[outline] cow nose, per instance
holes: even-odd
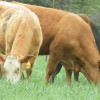
[[[12,77],[9,81],[11,82],[9,83],[15,84],[19,81],[17,80]]]
[[[15,84],[17,81],[13,76],[11,77],[7,77],[7,81],[13,84]]]

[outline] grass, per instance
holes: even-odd
[[[62,68],[61,72],[58,74],[55,80],[55,83],[53,84],[45,84],[44,82],[45,72],[47,61],[45,61],[45,56],[39,56],[36,60],[34,66],[32,75],[31,80],[32,81],[28,83],[26,80],[22,80],[17,83],[18,84],[13,85],[5,80],[6,79],[0,79],[0,100],[100,100],[100,85],[89,84],[86,79],[82,74],[80,74],[79,81],[78,83],[74,82],[73,78],[72,81],[72,85],[70,86],[66,84],[66,76],[64,68]]]

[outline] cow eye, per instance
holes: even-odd
[[[18,67],[15,71],[16,74],[19,73],[19,69]]]

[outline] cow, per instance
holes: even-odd
[[[23,6],[10,3],[1,1],[0,4],[0,53],[0,57],[4,63],[3,65],[5,70],[5,74],[7,78],[7,80],[10,80],[10,82],[15,83],[21,78],[23,70],[25,69],[25,66],[23,66],[24,63],[28,63],[26,64],[27,68],[26,71],[28,80],[32,72],[32,68],[35,60],[38,55],[40,47],[42,43],[42,32],[39,20],[36,14],[30,11],[30,10]]]
[[[94,21],[93,21],[88,17],[84,14],[78,14],[90,27],[95,38],[96,42],[99,52],[100,52],[100,35],[97,27]],[[56,70],[52,75],[52,79],[51,77],[52,81],[53,83],[54,81],[55,76],[59,73],[62,67],[61,63],[60,65],[59,63]],[[74,79],[77,83],[78,82],[78,78],[79,74],[78,69],[79,68],[79,67],[76,65],[74,65],[78,67],[73,67],[76,68],[76,71],[74,71]],[[47,61],[47,56],[46,59]]]
[[[90,27],[95,38],[96,42],[99,52],[100,52],[100,35],[97,27],[95,23],[96,22],[94,22],[88,17],[84,14],[78,14]],[[55,76],[59,73],[62,67],[62,65],[60,64],[59,63],[55,72],[54,74],[53,72],[52,78],[51,78],[54,83],[54,80]],[[74,65],[78,67],[73,67],[76,68],[76,71],[74,71],[74,79],[77,83],[78,82],[79,72],[78,72],[80,68],[77,66],[78,65]]]

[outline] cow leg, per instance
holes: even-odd
[[[62,67],[63,66],[59,63],[57,66],[56,70],[55,71],[51,76],[50,79],[53,84],[54,82],[54,80],[56,76],[60,71]],[[47,60],[47,55],[45,58],[46,62]]]
[[[71,82],[72,70],[65,69],[66,71],[67,83],[70,84],[71,84]]]
[[[54,82],[54,80],[56,76],[60,71],[62,67],[63,66],[59,63],[57,66],[57,67],[54,73],[51,75],[50,79],[53,84]]]
[[[47,66],[46,70],[46,74],[45,81],[46,83],[51,82],[52,82],[52,74],[54,73],[59,62],[58,56],[54,53],[50,54],[50,55]]]
[[[32,63],[31,66],[29,69],[26,69],[27,77],[26,77],[29,82],[31,77],[33,65]]]
[[[78,82],[79,72],[74,71],[74,79],[77,83]]]
[[[22,63],[21,68],[21,72],[20,70],[21,75],[21,79],[25,79],[24,72],[23,72],[25,69],[26,64],[24,63]]]
[[[79,65],[75,64],[74,67],[74,79],[77,83],[78,81],[80,69]]]

